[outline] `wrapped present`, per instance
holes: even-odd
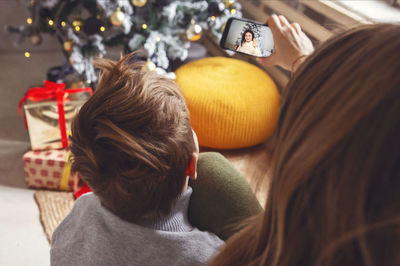
[[[79,175],[76,173],[72,175],[70,169],[71,166],[68,158],[70,153],[67,149],[63,149],[59,150],[33,151],[26,152],[23,156],[26,185],[32,188],[45,188],[54,190],[73,191],[77,191],[79,183]]]
[[[89,98],[92,93],[92,88],[87,88],[65,89],[65,84],[61,83],[56,83],[49,81],[45,81],[43,88],[30,88],[25,95],[20,101],[19,106],[19,113],[24,105],[25,115],[25,121],[29,134],[32,150],[56,149],[68,147],[68,135],[73,117],[75,116],[85,101]]]

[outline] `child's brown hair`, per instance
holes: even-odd
[[[72,167],[72,172],[79,172],[83,180],[87,182],[104,206],[123,219],[130,221],[134,221],[140,218],[156,215],[167,215],[182,192],[186,179],[185,171],[195,147],[188,112],[185,101],[176,83],[159,75],[153,71],[143,71],[144,62],[134,61],[134,54],[128,54],[118,62],[104,59],[97,60],[95,64],[102,72],[96,91],[90,99],[83,105],[72,126],[72,141],[71,150],[73,154]]]

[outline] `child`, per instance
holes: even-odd
[[[71,150],[73,154],[72,171],[79,172],[83,180],[87,182],[94,192],[85,195],[78,199],[72,211],[53,233],[51,252],[51,265],[200,265],[206,263],[223,243],[217,236],[194,228],[188,221],[188,206],[192,190],[188,185],[188,178],[195,179],[198,154],[197,138],[190,126],[189,115],[184,99],[175,83],[152,72],[143,70],[144,62],[131,62],[133,58],[131,53],[118,62],[102,59],[95,63],[102,71],[97,89],[94,94],[81,109],[72,126],[72,143]]]

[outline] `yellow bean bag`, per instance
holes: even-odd
[[[252,146],[263,142],[271,135],[275,128],[278,116],[279,94],[276,86],[272,80],[264,71],[249,63],[239,60],[222,57],[211,57],[188,63],[176,70],[176,81],[180,86],[187,103],[190,114],[191,123],[198,136],[200,146],[221,149],[232,149]]]

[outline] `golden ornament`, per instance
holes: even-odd
[[[147,61],[143,67],[143,69],[141,70],[146,71],[154,71],[156,68],[156,66],[154,62],[153,62],[149,59],[147,59]]]
[[[137,7],[141,7],[145,5],[146,5],[147,1],[148,0],[133,0],[131,1],[133,5]]]
[[[66,52],[71,52],[73,47],[73,41],[71,40],[66,40],[65,42],[64,40],[63,47]]]
[[[80,17],[76,17],[73,21],[72,23],[73,27],[80,27],[78,28],[82,27],[83,23],[82,19]]]
[[[186,36],[188,40],[192,41],[196,41],[200,39],[202,35],[202,27],[193,20],[192,20],[189,26],[186,31]]]
[[[235,3],[235,0],[225,0],[224,2],[226,7],[229,8]]]
[[[226,26],[226,21],[221,27],[220,29],[222,33],[224,31]]]
[[[31,35],[30,38],[33,45],[40,45],[42,41],[42,37],[38,34],[34,33],[36,34]]]
[[[120,10],[120,8],[117,8],[113,13],[110,18],[112,25],[117,26],[121,26],[125,17],[125,13]]]

